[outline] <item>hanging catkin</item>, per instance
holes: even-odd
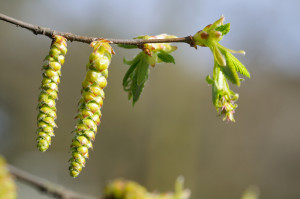
[[[85,159],[89,157],[88,153],[88,149],[92,147],[92,142],[95,138],[95,134],[97,133],[97,127],[100,123],[101,113],[101,108],[103,104],[104,94],[103,90],[107,84],[108,71],[108,67],[110,63],[111,57],[114,53],[111,47],[106,40],[99,40],[91,43],[91,47],[94,49],[92,53],[89,58],[89,62],[87,65],[87,71],[86,76],[82,84],[81,97],[79,104],[78,110],[77,121],[76,129],[74,131],[75,135],[72,141],[71,150],[72,154],[72,158],[70,160],[70,166],[69,168],[71,177],[77,177],[85,165],[86,161]]]
[[[58,89],[58,85],[60,81],[61,71],[61,66],[64,64],[65,56],[67,52],[67,43],[65,38],[59,35],[55,35],[51,47],[49,54],[45,58],[45,62],[43,66],[43,77],[41,85],[41,92],[39,96],[39,102],[38,106],[39,112],[37,119],[38,121],[37,126],[38,124],[37,135],[37,148],[43,152],[47,150],[51,144],[51,139],[54,135],[53,127],[57,127],[55,122],[56,116],[56,105],[55,101],[57,98]]]

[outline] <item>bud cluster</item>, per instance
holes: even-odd
[[[229,86],[223,74],[218,67],[215,67],[214,70],[214,74],[213,74],[215,79],[213,80],[208,76],[207,75],[206,81],[210,84],[212,84],[212,93],[213,103],[220,115],[223,116],[223,121],[225,120],[234,122],[235,121],[234,117],[235,109],[239,106],[234,102],[238,100],[239,96],[236,92],[235,94],[234,91],[230,90]]]
[[[129,181],[121,179],[117,179],[111,182],[105,187],[104,194],[104,198],[119,199],[189,199],[190,197],[190,192],[188,189],[184,189],[183,186],[183,178],[179,177],[176,181],[175,186],[175,191],[173,192],[160,193],[158,192],[148,192],[146,188],[133,181]]]
[[[92,147],[92,142],[95,138],[95,134],[97,133],[97,127],[100,123],[101,113],[101,108],[103,104],[104,97],[104,93],[103,89],[107,86],[108,69],[111,59],[112,54],[114,54],[113,50],[106,40],[99,40],[91,43],[91,47],[94,49],[89,58],[89,62],[87,65],[87,70],[85,79],[82,83],[81,98],[79,102],[77,121],[76,129],[74,131],[75,135],[72,141],[71,147],[72,157],[70,160],[70,166],[69,168],[71,177],[77,177],[85,165],[86,160],[89,156],[88,150]]]
[[[43,77],[41,85],[41,91],[39,97],[39,102],[38,106],[39,112],[37,118],[38,122],[37,137],[37,148],[42,152],[46,151],[51,144],[51,137],[54,136],[54,132],[53,128],[57,126],[55,122],[56,116],[56,104],[55,100],[59,97],[57,96],[58,90],[58,85],[60,82],[61,70],[61,66],[64,64],[65,56],[67,52],[67,43],[65,38],[61,36],[55,35],[50,50],[49,54],[45,58],[45,62],[43,66]]]
[[[177,46],[173,46],[168,43],[145,43],[147,44],[143,44],[143,50],[148,56],[149,54],[147,61],[152,67],[154,67],[156,63],[160,63],[165,62],[158,57],[158,53],[163,52],[168,54],[176,50],[177,48]],[[147,35],[141,36],[136,37],[135,39],[162,39],[177,38],[177,37],[173,35],[161,34],[160,35],[152,36]]]
[[[227,79],[239,87],[242,79],[238,75],[238,73],[247,77],[250,78],[250,74],[245,67],[238,59],[234,57],[231,53],[236,53],[245,54],[245,51],[241,50],[240,51],[236,51],[226,48],[219,43],[223,36],[229,32],[230,28],[230,24],[223,24],[224,20],[223,16],[212,24],[206,26],[203,30],[199,31],[193,36],[193,40],[197,45],[210,48],[213,54],[214,58],[214,70],[212,80],[208,75],[207,82],[212,85],[212,91],[213,103],[217,110],[221,115],[225,115],[224,120],[231,121],[235,122],[233,115],[237,106],[234,102],[238,99],[238,95],[229,89],[229,86],[226,79]]]
[[[104,192],[105,196],[105,198],[124,199],[137,198],[142,199],[146,199],[147,192],[146,188],[145,188],[137,183],[132,181],[128,181],[120,179],[116,179],[108,184],[105,188]]]

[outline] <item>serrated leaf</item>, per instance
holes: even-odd
[[[123,89],[129,93],[129,99],[131,99],[132,97],[133,102],[132,100],[133,105],[136,103],[140,96],[143,90],[145,84],[148,79],[149,71],[149,66],[147,60],[147,56],[144,52],[140,52],[134,59],[130,61],[126,61],[127,65],[128,63],[132,64],[126,73],[123,79]]]
[[[139,85],[138,85],[137,81],[138,77],[136,73],[135,73],[133,77],[132,87],[131,89],[131,93],[133,101],[132,103],[134,107],[135,104],[138,100],[141,95],[142,92],[145,84],[145,82]]]
[[[137,66],[140,61],[141,57],[143,53],[144,52],[142,52],[138,54],[134,59],[129,61],[124,58],[123,61],[126,64],[131,65],[130,67],[124,76],[122,84],[123,84],[123,87],[125,91],[129,91],[131,89],[130,87],[128,88],[129,83],[132,82],[132,77],[135,70]]]
[[[240,84],[240,79],[238,75],[235,67],[230,60],[231,59],[227,59],[227,55],[229,52],[221,48],[218,48],[225,57],[226,61],[226,66],[220,66],[218,63],[218,65],[220,69],[223,73],[226,78],[234,84],[236,84],[238,87]]]
[[[228,23],[223,25],[222,25],[218,27],[214,30],[219,31],[223,34],[221,35],[226,35],[230,30],[230,23]]]
[[[227,65],[225,66],[220,66],[219,64],[220,69],[223,73],[226,78],[234,84],[237,84],[235,85],[240,86],[240,78],[239,78],[236,70],[234,66],[227,63]]]
[[[225,55],[227,62],[228,60],[228,65],[233,65],[233,66],[236,70],[236,71],[245,76],[249,78],[250,78],[250,74],[244,65],[233,55],[229,52],[226,51]]]
[[[144,84],[140,85],[135,85],[132,90],[133,106],[135,105],[135,104],[138,100],[141,95],[142,92],[144,87]]]
[[[137,83],[139,86],[145,83],[148,79],[149,70],[149,66],[147,62],[147,56],[149,56],[144,53],[139,60],[138,64],[137,65]]]
[[[139,62],[134,62],[136,63],[132,64],[124,76],[123,81],[123,85],[124,89],[127,87],[130,80],[131,79],[129,79],[132,74],[136,68],[137,67],[137,63]]]
[[[126,65],[131,65],[139,61],[140,57],[142,54],[142,52],[138,54],[138,56],[137,54],[135,58],[131,60],[125,60],[127,59],[123,58],[123,63],[128,64]]]
[[[126,49],[132,49],[139,48],[135,45],[123,44],[122,44],[118,44],[118,46]]]
[[[168,63],[174,63],[175,65],[175,60],[173,56],[168,53],[164,52],[165,51],[160,51],[157,55],[159,59],[161,59],[163,62]]]

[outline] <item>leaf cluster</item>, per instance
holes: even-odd
[[[130,65],[130,67],[126,73],[123,79],[123,86],[124,90],[128,92],[128,98],[133,100],[133,106],[135,103],[139,98],[147,80],[148,80],[149,71],[149,67],[147,61],[147,56],[144,52],[140,52],[133,60],[129,61],[125,59],[123,60],[125,64]]]
[[[153,65],[153,59],[154,61],[154,66],[156,62],[157,63],[163,62],[168,63],[174,63],[175,65],[175,60],[173,56],[166,52],[162,50],[157,52],[156,52],[151,55],[146,54],[144,51],[140,52],[133,60],[129,61],[125,59],[122,61],[126,64],[130,66],[123,79],[123,88],[127,93],[128,91],[128,99],[131,100],[132,98],[132,103],[134,106],[140,97],[143,90],[148,79],[150,70],[148,65]]]
[[[239,78],[238,73],[237,75],[238,71],[241,75],[247,76],[246,77],[250,78],[250,74],[244,65],[233,55],[227,50],[221,47],[222,48],[219,48],[221,52],[225,58],[226,62],[226,66],[219,66],[221,70],[227,79],[231,81],[232,83],[238,85],[236,86],[240,86],[240,81],[244,79]]]
[[[230,23],[226,23],[228,24],[221,25],[215,28],[217,29],[214,30],[219,31],[223,34],[221,35],[227,35],[225,34],[229,33],[230,29]]]

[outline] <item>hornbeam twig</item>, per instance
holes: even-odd
[[[99,37],[90,37],[73,34],[74,33],[61,32],[44,27],[35,25],[25,22],[16,19],[0,13],[0,20],[1,20],[17,25],[17,27],[21,27],[29,30],[33,32],[34,34],[39,35],[44,35],[52,39],[54,34],[55,35],[60,35],[66,38],[67,40],[72,41],[76,41],[90,44],[91,42],[99,39],[103,39],[107,40],[112,44],[119,44],[136,45],[138,46],[147,43],[167,43],[180,42],[190,44],[190,46],[195,47],[196,47],[192,38],[192,36],[181,37],[177,38],[159,39],[111,39]]]
[[[96,197],[88,196],[77,193],[67,189],[59,185],[51,183],[45,180],[19,169],[11,165],[7,165],[8,168],[10,172],[15,178],[28,184],[36,188],[42,192],[52,196],[56,198],[65,199],[96,199]]]

